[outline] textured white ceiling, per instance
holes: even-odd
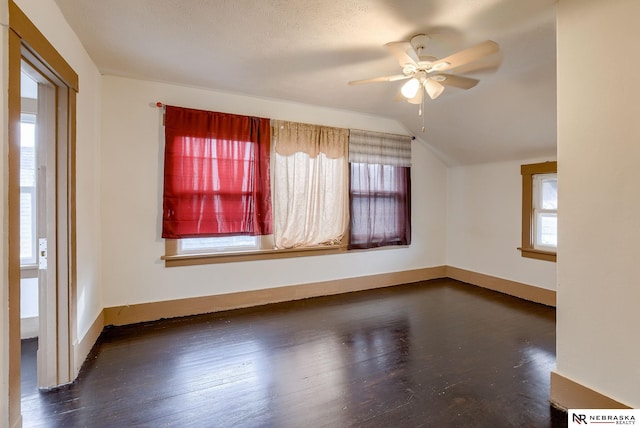
[[[102,73],[175,83],[368,113],[398,119],[412,133],[432,147],[450,164],[466,164],[541,156],[555,153],[556,131],[555,0],[108,0],[55,0]],[[394,100],[402,81],[348,87],[347,81],[400,73],[400,67],[383,45],[388,42],[408,40],[418,33],[433,34],[428,50],[439,58],[488,39],[500,43],[501,53],[488,61],[493,67],[464,75],[481,79],[475,88],[465,91],[449,87],[438,100],[428,100],[425,110],[426,133],[421,132],[422,121],[417,114],[417,106]]]

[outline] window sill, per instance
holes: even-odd
[[[346,251],[346,246],[338,245],[333,246],[310,247],[287,249],[281,249],[250,251],[241,251],[237,252],[190,254],[168,255],[162,256],[161,259],[165,261],[165,267],[189,266],[194,265],[239,262],[245,261],[264,260],[310,256],[332,254],[338,254]]]
[[[531,248],[518,248],[521,252],[522,257],[532,258],[535,259],[547,261],[556,262],[557,256],[556,252],[544,251]]]

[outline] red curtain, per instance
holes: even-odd
[[[261,118],[167,106],[165,114],[165,145],[162,237],[171,239],[233,235],[263,235],[272,233],[272,219],[269,174],[270,119]]]
[[[350,167],[350,230],[349,249],[363,249],[393,245],[407,245],[411,244],[410,167],[395,166],[378,164],[356,163],[351,162]]]

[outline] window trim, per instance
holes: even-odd
[[[165,243],[165,255],[160,258],[165,261],[165,267],[172,267],[222,263],[289,258],[298,257],[335,254],[343,253],[347,251],[346,238],[341,244],[307,247],[303,247],[287,249],[271,249],[249,250],[217,252],[189,253],[178,253],[178,239],[164,239]]]
[[[517,249],[521,251],[521,256],[541,260],[555,262],[557,261],[557,251],[552,251],[542,250],[534,248],[533,199],[533,175],[557,173],[557,161],[549,161],[540,163],[521,165],[522,185],[522,245]]]

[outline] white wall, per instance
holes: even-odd
[[[39,291],[38,286],[38,277],[34,278],[20,278],[20,335],[21,339],[34,338],[39,336],[39,302],[38,295]]]
[[[638,306],[640,301],[640,193],[637,186],[640,181],[640,126],[638,102],[640,98],[640,85],[627,77],[640,68],[640,56],[638,52],[640,4],[637,0],[560,0],[558,7],[558,127],[559,195],[559,224],[557,342],[557,369],[558,373],[630,406],[640,409],[640,311]],[[594,64],[614,66],[617,73],[595,72]]]
[[[520,166],[524,164],[555,160],[555,153],[546,158],[475,165],[449,168],[448,176],[447,227],[447,265],[552,290],[556,290],[556,263],[522,257],[517,248],[521,246],[522,200],[522,182]]]
[[[155,107],[155,102],[195,108],[334,126],[397,133],[406,133],[395,121],[348,112],[159,83],[109,76],[104,76],[103,81],[101,172],[104,307],[219,294],[407,270],[444,264],[445,230],[446,167],[418,142],[413,143],[413,243],[409,248],[287,259],[166,268],[160,258],[164,253],[164,243],[160,236],[161,230],[163,147],[163,130],[161,126],[161,110]]]
[[[39,312],[38,301],[38,278],[21,278],[20,283],[20,318],[29,318],[38,317]]]
[[[82,338],[102,309],[100,282],[100,236],[99,175],[99,139],[100,121],[101,77],[96,67],[71,29],[53,0],[40,0],[36,2],[27,0],[15,0],[16,3],[75,71],[79,77],[79,92],[77,98],[76,198],[77,218],[77,265],[78,285],[77,290],[78,312],[77,317],[78,341]]]

